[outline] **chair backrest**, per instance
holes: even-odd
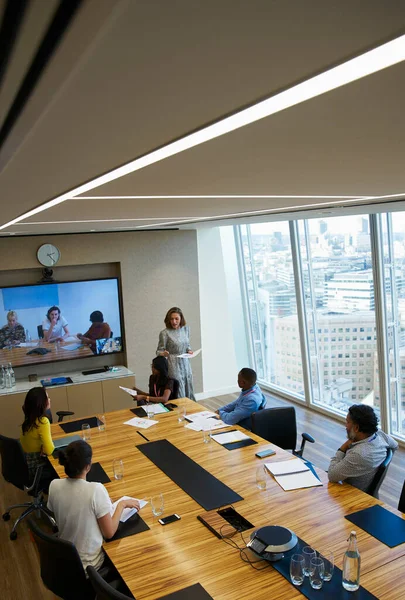
[[[23,451],[19,440],[10,438],[0,435],[0,451],[2,462],[2,473],[5,480],[23,491],[25,486],[29,486],[29,474]]]
[[[295,450],[297,436],[295,407],[276,407],[274,408],[262,409],[252,414],[252,432],[262,437],[268,441],[284,449]]]
[[[398,510],[404,513],[405,513],[405,480],[404,482],[400,498],[398,506]]]
[[[368,494],[373,496],[378,499],[378,493],[381,486],[386,475],[393,456],[393,452],[391,448],[388,448],[386,457],[377,470],[372,481],[366,491]]]
[[[110,333],[110,336],[108,337],[113,338],[113,331],[111,329]]]
[[[122,593],[114,588],[106,582],[96,570],[93,566],[88,566],[86,570],[93,588],[96,593],[97,600],[128,600],[130,597]]]
[[[55,594],[66,600],[94,600],[94,593],[85,575],[82,563],[76,548],[72,543],[48,534],[41,530],[33,520],[29,519],[28,524],[38,548],[40,563],[41,578],[45,586]]]
[[[43,339],[44,337],[43,327],[42,324],[37,326],[38,337],[39,339]]]
[[[177,379],[173,379],[173,389],[170,400],[171,399],[172,400],[178,399],[179,387],[179,382]]]

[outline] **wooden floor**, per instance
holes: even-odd
[[[34,545],[24,523],[19,526],[17,540],[13,542],[9,541],[10,522],[5,522],[0,518],[0,581],[2,585],[0,596],[2,600],[51,600],[56,597],[43,586],[39,573],[39,564]],[[343,424],[320,414],[294,404],[297,416],[297,426],[299,434],[304,431],[312,435],[316,439],[316,444],[307,444],[305,450],[305,457],[319,467],[325,470],[328,468],[330,458],[345,439],[346,433]],[[405,450],[399,449],[395,454],[386,478],[380,492],[380,499],[396,508],[405,476]],[[6,482],[0,476],[0,510],[2,515],[8,505],[27,501],[25,494]],[[216,409],[236,398],[236,394],[226,396],[216,397],[204,400],[203,404],[209,408]],[[268,407],[291,405],[286,401],[268,395]]]

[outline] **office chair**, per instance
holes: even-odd
[[[364,491],[377,499],[379,499],[379,490],[387,473],[390,464],[393,456],[393,452],[391,448],[388,448],[386,457],[378,468],[376,473],[368,488]]]
[[[172,400],[178,399],[179,387],[180,385],[178,380],[177,379],[173,379],[173,390],[172,394],[171,399]]]
[[[302,442],[299,450],[296,450],[297,431],[296,422],[295,407],[277,407],[273,408],[263,409],[252,414],[252,432],[284,449],[292,450],[293,454],[298,457],[302,457],[306,441],[314,444],[315,441],[313,437],[307,433],[302,433]]]
[[[13,505],[8,507],[2,517],[4,521],[10,520],[10,511],[16,508],[23,508],[25,509],[17,519],[14,524],[10,534],[10,540],[15,540],[17,536],[16,528],[20,522],[34,511],[38,510],[46,516],[53,528],[57,526],[52,517],[52,513],[48,510],[42,494],[42,490],[40,486],[40,481],[43,465],[39,465],[36,470],[33,482],[29,486],[29,473],[24,454],[21,446],[19,440],[10,438],[0,435],[0,451],[2,462],[2,473],[5,480],[21,490],[25,490],[33,498],[32,502]]]
[[[38,338],[40,339],[44,339],[44,333],[42,324],[37,326]]]
[[[94,592],[90,583],[86,578],[84,569],[79,555],[76,548],[73,543],[45,533],[32,519],[29,519],[28,524],[30,530],[35,540],[39,553],[41,578],[45,586],[52,592],[64,600],[94,600]]]
[[[405,513],[405,480],[404,482],[400,498],[398,506],[398,510],[404,513]]]
[[[65,416],[71,416],[75,414],[74,412],[70,411],[56,411],[56,414],[58,418],[57,422],[59,423],[62,422]],[[51,424],[53,423],[53,417],[52,413],[50,409],[48,409],[45,413],[45,415],[48,419]]]
[[[116,589],[121,583],[126,587],[124,583],[117,580],[110,583],[107,583],[96,569],[89,565],[86,570],[90,581],[96,594],[96,600],[124,600],[133,599],[134,597],[129,590],[125,594]]]

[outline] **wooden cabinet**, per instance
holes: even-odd
[[[51,402],[51,409],[53,417],[53,422],[57,421],[56,411],[65,411],[69,410],[68,406],[67,393],[67,388],[62,386],[60,387],[55,387],[47,388],[48,397],[50,398]]]
[[[102,383],[100,381],[68,386],[66,387],[68,404],[68,410],[72,411],[76,414],[71,419],[81,418],[89,415],[93,415],[103,413],[104,411],[102,395]]]
[[[5,436],[13,438],[19,438],[21,433],[21,425],[24,419],[24,414],[22,408],[26,396],[26,392],[20,393],[13,393],[2,395],[0,399],[1,404],[0,433]]]
[[[132,375],[126,377],[111,379],[102,381],[102,387],[104,406],[104,411],[108,412],[116,410],[135,407],[135,403],[133,401],[133,397],[119,388],[121,386],[132,389],[135,385],[135,377]]]

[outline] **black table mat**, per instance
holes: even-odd
[[[109,542],[113,541],[137,534],[150,529],[149,527],[141,517],[138,513],[132,516],[125,522],[120,522],[117,530],[114,536],[110,539],[105,541]]]
[[[140,407],[136,408],[130,409],[131,412],[137,416],[141,418],[143,418],[147,417],[147,414],[143,407]]]
[[[90,470],[87,474],[85,479],[89,482],[99,482],[104,484],[109,482],[112,480],[108,476],[99,462],[93,463]]]
[[[344,517],[383,543],[392,548],[405,542],[405,520],[378,505],[355,512]]]
[[[257,444],[257,442],[251,438],[247,439],[241,440],[240,441],[231,443],[223,444],[221,445],[228,450],[231,450],[249,446],[256,444]]]
[[[361,586],[356,592],[350,592],[344,589],[342,585],[342,571],[335,566],[332,578],[330,582],[324,582],[323,586],[319,591],[312,588],[309,581],[309,577],[304,577],[304,583],[300,586],[295,586],[291,583],[290,574],[290,563],[292,554],[300,554],[302,549],[308,544],[298,537],[298,542],[297,546],[289,551],[284,553],[284,558],[278,561],[270,563],[290,584],[294,588],[310,600],[378,600],[378,598]]]
[[[198,583],[183,589],[164,596],[157,599],[160,600],[206,600],[210,599],[212,600],[212,596],[201,586],[202,585]]]
[[[136,447],[181,488],[206,510],[212,510],[228,504],[231,504],[243,499],[242,497],[211,474],[172,444],[167,440],[160,440],[139,445]]]
[[[96,416],[73,421],[64,422],[59,424],[65,433],[72,433],[81,430],[83,424],[89,424],[91,429],[99,426],[99,422]]]

